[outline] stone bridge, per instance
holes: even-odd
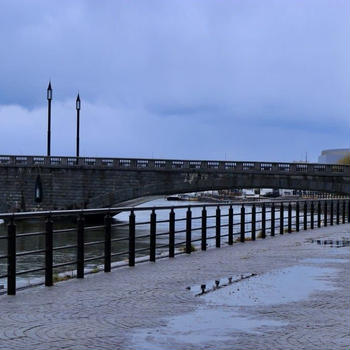
[[[48,209],[98,208],[115,206],[132,199],[154,195],[162,195],[210,190],[241,188],[276,188],[318,191],[350,196],[350,167],[342,165],[299,163],[289,163],[187,160],[112,158],[90,158],[30,156],[8,156],[0,156],[0,212]]]

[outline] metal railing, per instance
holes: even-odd
[[[125,259],[130,267],[138,261],[137,257],[145,257],[154,262],[158,257],[157,253],[161,250],[170,258],[182,253],[191,254],[194,248],[206,250],[209,242],[218,249],[224,243],[231,245],[236,241],[243,242],[271,236],[324,226],[350,222],[350,199],[328,199],[249,202],[236,202],[221,204],[205,204],[153,207],[94,209],[57,211],[27,212],[8,214],[0,214],[0,219],[5,219],[7,226],[7,234],[0,236],[0,245],[7,246],[7,253],[0,256],[0,260],[7,261],[7,273],[0,275],[0,279],[7,279],[7,294],[16,295],[16,277],[31,273],[43,273],[46,287],[54,284],[54,271],[69,266],[76,266],[76,278],[84,278],[86,263],[93,261],[102,261],[105,273],[111,271],[113,261]],[[17,232],[16,226],[24,219],[40,219],[43,230],[34,232]],[[43,256],[43,264],[34,268],[18,270],[16,266],[18,259],[28,259],[34,256]],[[44,241],[44,246],[39,249],[30,250],[18,249],[19,241],[32,239],[40,236]],[[63,217],[73,217],[77,217],[74,226],[69,228],[55,228],[55,224]],[[55,262],[55,254],[66,250],[75,250],[74,258],[68,261]],[[92,226],[85,223],[89,215],[104,215],[104,224]],[[68,234],[74,244],[55,245],[58,235]],[[117,212],[127,216],[125,221],[114,221],[111,214]],[[90,256],[85,256],[85,250],[92,246],[100,247]],[[99,231],[100,235],[89,241],[88,234],[93,231]],[[138,221],[139,212],[149,215],[149,219]],[[113,244],[123,242],[125,248],[114,249]],[[139,248],[136,243],[142,241],[143,245]],[[124,230],[124,235],[115,230]]]
[[[116,169],[140,169],[175,170],[184,169],[193,170],[204,169],[208,171],[254,172],[275,173],[288,173],[303,174],[307,173],[322,174],[335,174],[348,176],[350,168],[348,165],[310,163],[261,162],[239,161],[194,160],[147,159],[125,158],[72,157],[54,156],[32,156],[0,155],[0,166],[37,166],[60,167],[78,167]]]

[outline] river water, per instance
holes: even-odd
[[[112,253],[121,253],[117,256],[112,257],[112,262],[127,261],[128,255],[128,223],[129,213],[125,212],[115,216],[112,231],[112,238],[125,238],[125,240],[112,242]],[[149,234],[149,224],[141,224],[150,220],[150,210],[136,211],[136,250],[141,249],[147,249],[136,254],[137,257],[149,254],[149,237],[137,237]],[[184,219],[176,222],[175,231],[185,230],[186,208],[175,208],[178,206],[201,204],[206,203],[181,201],[168,201],[164,198],[142,204],[138,207],[145,207],[174,206],[176,219]],[[76,269],[76,248],[68,248],[54,251],[54,264],[73,262],[70,265],[53,269],[55,274],[64,271],[71,272]],[[45,249],[45,237],[43,233],[42,235],[17,238],[17,253],[36,250]],[[35,254],[17,257],[17,272],[44,267],[45,256],[43,252]],[[44,231],[46,222],[37,220],[17,221],[17,234]],[[157,254],[168,252],[167,245],[169,241],[168,230],[169,222],[159,222],[157,226],[157,234],[166,233],[157,237]],[[76,230],[64,233],[54,233],[54,247],[59,247],[76,244]],[[192,209],[192,240],[201,239],[201,215],[202,207]],[[104,228],[100,227],[92,230],[85,229],[85,243],[104,240]],[[215,207],[207,207],[207,224],[208,228],[207,233],[208,238],[215,236]],[[104,252],[104,245],[102,243],[97,245],[86,245],[85,250],[85,258],[102,256]],[[38,271],[19,275],[17,279],[20,284],[30,283],[33,278],[44,277],[44,271]],[[240,206],[234,206],[234,232],[238,238],[240,227]],[[54,229],[74,229],[77,225],[71,220],[54,222]],[[185,232],[175,233],[175,243],[178,251],[183,250],[185,245]],[[229,206],[221,206],[221,217],[221,225],[228,225],[228,212]],[[169,216],[169,210],[157,210],[157,221],[167,220]],[[261,210],[257,205],[256,226],[257,237],[261,228]],[[246,204],[246,231],[251,231],[250,217],[251,207]],[[103,258],[86,263],[87,268],[95,269],[103,263]],[[7,239],[0,239],[0,255],[7,255]],[[7,274],[7,259],[0,259],[0,276]],[[7,236],[7,225],[3,222],[0,226],[0,236]],[[276,233],[279,225],[279,212],[276,207]],[[215,239],[208,239],[207,243],[210,247],[215,245]],[[194,247],[199,250],[201,241],[193,242]],[[6,286],[6,278],[0,278],[0,285]],[[221,234],[227,234],[227,226],[221,228]],[[266,220],[270,219],[269,208],[266,208]],[[268,235],[270,225],[268,221],[266,225]],[[227,242],[227,237],[223,237],[221,243]],[[287,213],[285,213],[285,226],[287,223]],[[302,226],[302,214],[299,222]],[[250,233],[245,235],[249,239]]]

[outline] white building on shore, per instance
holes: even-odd
[[[336,164],[343,158],[350,153],[350,149],[344,148],[346,149],[333,149],[323,150],[318,158],[318,163],[329,164]]]

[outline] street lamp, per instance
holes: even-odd
[[[79,142],[80,124],[80,113],[81,103],[79,93],[78,94],[76,100],[77,119],[77,128],[76,145],[76,157],[79,157]]]
[[[48,123],[47,142],[47,156],[50,156],[51,154],[51,108],[52,92],[51,83],[50,81],[47,90],[48,109]]]

